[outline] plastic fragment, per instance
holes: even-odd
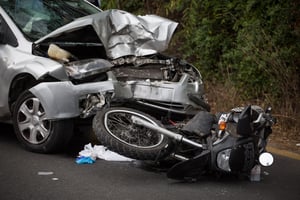
[[[77,156],[76,163],[79,164],[92,164],[96,161],[90,157],[80,156],[78,158]]]
[[[263,174],[267,176],[269,175],[269,172],[264,171]]]
[[[54,173],[55,172],[47,171],[42,171],[38,172],[38,175],[44,176],[53,175]]]
[[[250,181],[254,182],[252,181],[256,182],[261,180],[261,166],[259,165],[255,165],[252,169],[251,171],[250,180]]]

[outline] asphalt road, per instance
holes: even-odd
[[[120,199],[121,200],[144,200],[151,199],[156,200],[165,199],[180,200],[219,199],[242,200],[300,200],[300,161],[291,159],[284,157],[275,155],[275,162],[273,166],[268,168],[263,168],[262,182],[251,182],[247,180],[240,180],[234,177],[225,177],[221,180],[214,177],[206,177],[194,183],[180,182],[166,178],[165,173],[152,170],[146,170],[128,162],[111,162],[100,160],[91,165],[79,165],[75,163],[75,158],[77,154],[82,148],[86,139],[80,140],[80,136],[75,137],[65,152],[53,155],[45,155],[28,152],[21,148],[16,139],[10,126],[0,124],[0,195],[1,200],[48,200],[70,199],[75,200],[79,199],[92,200]]]

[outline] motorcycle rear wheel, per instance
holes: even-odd
[[[162,124],[152,117],[140,111],[134,109],[122,107],[110,107],[112,108],[105,109],[97,113],[93,121],[93,128],[96,135],[98,139],[103,145],[107,147],[111,150],[127,157],[140,160],[159,160],[163,158],[169,154],[171,146],[170,140],[165,136],[154,131],[150,129],[140,125],[134,124],[131,118],[133,116],[141,118],[157,126],[162,126]]]

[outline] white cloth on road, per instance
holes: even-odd
[[[79,156],[90,157],[94,160],[98,159],[97,158],[109,161],[132,161],[133,159],[126,157],[111,151],[106,148],[105,146],[101,145],[94,145],[94,147],[89,143],[84,146],[84,150],[83,150],[79,152]]]

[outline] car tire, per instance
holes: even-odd
[[[63,149],[71,139],[73,132],[73,119],[59,120],[49,120],[45,118],[46,114],[44,109],[39,99],[30,92],[26,91],[20,95],[15,104],[13,110],[13,124],[16,136],[22,145],[24,147],[28,150],[33,152],[42,153],[52,153],[57,152]]]

